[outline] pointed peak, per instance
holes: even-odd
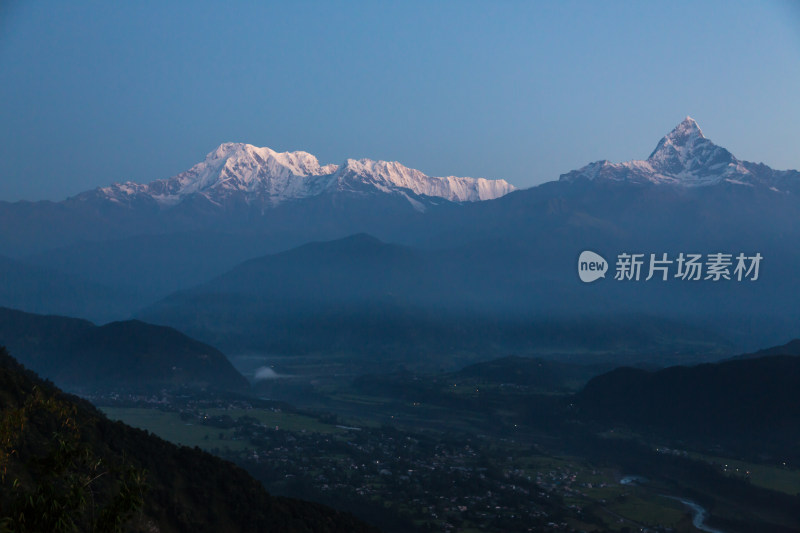
[[[672,130],[672,131],[660,140],[655,149],[648,158],[648,161],[669,159],[673,157],[676,152],[692,151],[694,145],[699,145],[710,142],[704,136],[697,122],[692,117],[688,116]]]
[[[666,137],[669,138],[674,142],[680,140],[686,140],[694,137],[705,138],[698,124],[691,116],[687,116],[684,120],[675,127]]]

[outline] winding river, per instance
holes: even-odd
[[[670,496],[666,497],[677,500],[690,509],[692,516],[692,522],[695,528],[708,533],[725,533],[722,531],[705,525],[705,521],[709,513],[701,506],[695,502],[678,497]]]

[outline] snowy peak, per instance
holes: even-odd
[[[663,146],[683,147],[692,144],[697,141],[705,138],[697,122],[692,117],[688,116],[669,133],[669,134],[662,138],[658,145],[650,157],[657,153]]]
[[[303,151],[277,152],[269,148],[242,143],[224,143],[208,154],[203,161],[177,176],[143,185],[130,182],[99,189],[91,193],[116,203],[130,204],[135,201],[153,201],[164,209],[179,204],[189,197],[199,195],[220,206],[233,202],[271,207],[286,201],[339,192],[365,194],[383,193],[404,195],[416,209],[424,210],[424,206],[411,196],[437,197],[456,202],[476,201],[493,199],[513,191],[514,187],[503,180],[487,180],[482,178],[432,177],[396,162],[348,159],[341,165],[321,165],[315,156]]]
[[[711,143],[704,136],[696,121],[688,116],[667,135],[661,139],[653,151],[648,158],[649,162],[658,164],[658,162],[674,160],[682,162],[690,159],[696,147],[701,146],[706,143]]]
[[[206,156],[205,163],[213,166],[215,162],[222,161],[227,173],[235,175],[238,168],[267,169],[272,174],[292,174],[298,176],[320,175],[330,173],[336,170],[336,165],[321,166],[315,156],[304,151],[286,152],[278,153],[266,147],[260,148],[249,144],[239,143],[225,143]],[[255,178],[251,173],[246,179]]]
[[[695,120],[689,116],[671,132],[660,140],[658,144],[647,160],[655,171],[665,176],[670,176],[689,185],[700,185],[717,181],[720,176],[730,169],[734,170],[738,162],[727,150],[716,145],[705,137]]]
[[[688,116],[660,141],[647,160],[635,160],[617,164],[606,161],[596,162],[561,176],[561,181],[570,181],[579,179],[616,181],[620,182],[664,184],[692,187],[728,183],[748,186],[765,185],[775,190],[788,190],[785,186],[789,179],[789,188],[795,188],[791,171],[774,171],[768,167],[738,160],[726,149],[716,145],[705,136],[695,120]]]
[[[163,183],[166,194],[161,200],[165,203],[177,203],[185,196],[194,193],[208,193],[213,196],[224,195],[235,192],[258,195],[295,197],[302,192],[305,177],[323,175],[335,171],[335,165],[321,166],[316,157],[306,152],[299,151],[278,153],[266,147],[262,148],[242,143],[225,143],[206,156],[205,160],[187,171],[167,180],[153,182],[152,186]]]

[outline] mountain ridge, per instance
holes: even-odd
[[[487,201],[455,203],[436,197],[423,197],[404,187],[396,194],[380,193],[381,179],[366,183],[363,175],[378,172],[351,160],[335,185],[336,191],[264,207],[244,202],[244,193],[233,194],[222,206],[192,193],[181,203],[164,210],[152,198],[122,206],[109,201],[72,201],[60,204],[22,205],[0,204],[0,251],[42,267],[57,267],[67,273],[146,295],[145,302],[130,301],[127,317],[173,293],[199,286],[253,258],[284,252],[313,241],[330,241],[365,232],[385,242],[438,252],[437,263],[453,275],[438,277],[449,292],[461,295],[473,309],[503,309],[540,313],[567,308],[574,313],[643,313],[708,324],[723,337],[736,340],[736,352],[741,353],[797,335],[797,311],[789,296],[798,285],[795,271],[800,252],[786,244],[800,240],[799,173],[740,161],[706,139],[696,122],[688,118],[659,142],[648,163],[597,166],[603,176],[586,176],[575,170],[574,179],[556,180]],[[580,285],[573,264],[581,250],[595,250],[609,260],[622,251],[652,254],[759,252],[765,258],[761,280],[755,283],[718,284],[656,283],[624,284],[608,279],[589,288]],[[392,264],[393,279],[386,279],[383,302],[420,294],[428,278],[402,279]],[[309,153],[283,162],[301,173],[327,173]],[[289,284],[315,285],[285,273]],[[386,163],[377,170],[389,173],[402,170]],[[319,295],[336,289],[317,283]],[[225,150],[239,150],[234,146],[223,150],[215,165],[223,165]],[[359,292],[365,283],[354,281],[352,292]],[[706,186],[680,186],[701,181]],[[442,286],[427,294],[442,294]],[[668,181],[657,177],[670,172]]]
[[[799,436],[800,408],[797,385],[800,380],[800,357],[793,355],[771,355],[776,349],[765,349],[759,354],[690,366],[673,366],[649,371],[640,368],[620,367],[592,378],[574,398],[579,415],[586,419],[618,427],[622,425],[642,431],[646,428],[679,439],[741,448],[743,452],[776,453],[797,457],[796,441]],[[782,352],[782,347],[777,347],[777,354]]]
[[[418,196],[436,198],[454,202],[468,202],[494,199],[516,189],[504,180],[492,180],[451,176],[433,177],[394,161],[379,161],[368,159],[347,159],[340,165],[321,165],[315,155],[302,151],[279,153],[267,147],[258,147],[244,143],[223,143],[201,162],[171,178],[156,180],[146,184],[131,182],[117,183],[79,194],[76,198],[80,200],[103,199],[117,204],[152,203],[162,209],[174,207],[194,195],[199,195],[218,206],[233,200],[268,208],[288,201],[302,199],[328,193],[343,192],[413,194]],[[417,210],[422,207],[419,198],[408,200]]]

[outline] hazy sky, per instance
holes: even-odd
[[[239,141],[280,150],[305,150],[318,156],[321,163],[338,163],[348,157],[396,160],[429,174],[505,178],[519,187],[530,187],[597,159],[624,160],[647,157],[662,136],[689,114],[697,120],[707,136],[742,159],[762,161],[776,168],[800,168],[800,1],[582,2],[380,2],[20,2],[0,2],[0,200],[61,199],[92,187],[125,180],[145,182],[174,175],[196,163],[223,141]]]

